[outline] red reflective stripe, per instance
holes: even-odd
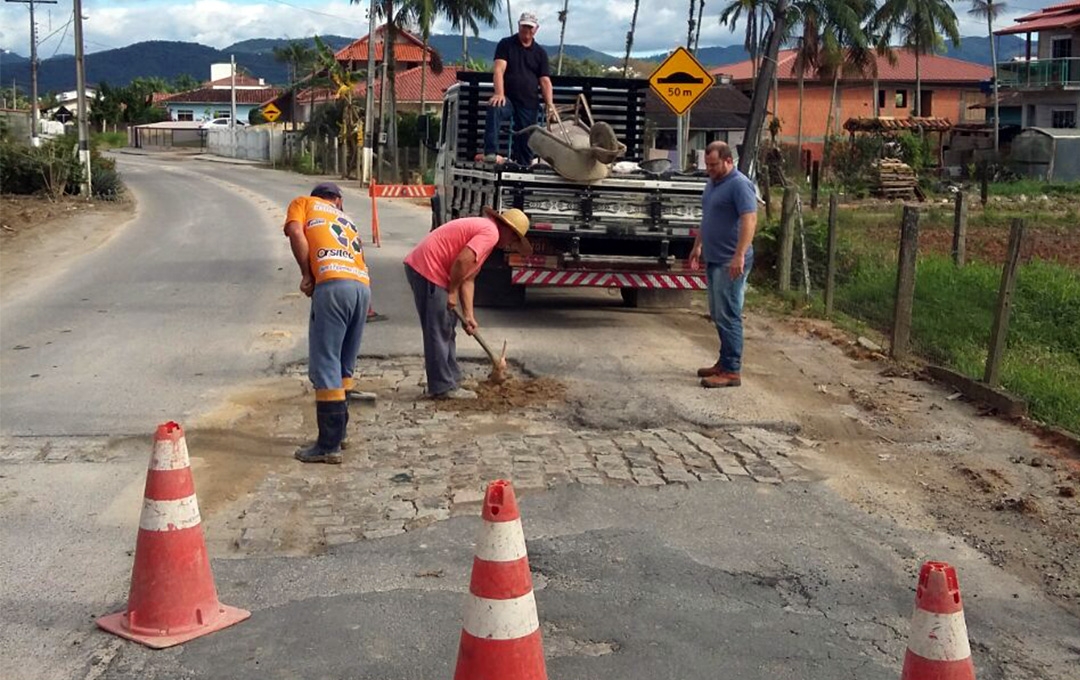
[[[486,599],[505,600],[524,596],[533,590],[527,556],[517,560],[508,562],[494,562],[474,558],[470,588],[472,594]]]
[[[147,475],[144,496],[149,499],[156,500],[178,500],[194,495],[195,490],[190,467],[173,470],[150,470]]]
[[[524,637],[510,640],[493,640],[476,638],[463,630],[460,642],[454,680],[547,680],[546,670],[541,638],[541,633],[539,629]]]

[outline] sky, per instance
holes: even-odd
[[[90,53],[148,40],[170,40],[196,42],[219,49],[249,38],[302,38],[317,34],[361,37],[367,33],[367,1],[355,6],[346,0],[192,0],[185,2],[154,0],[83,0],[85,50]],[[583,45],[615,55],[622,55],[633,10],[633,0],[570,0],[565,43]],[[669,0],[641,0],[633,53],[646,54],[667,51],[686,41],[688,3]],[[72,0],[60,0],[54,5],[37,5],[35,10],[39,36],[39,59],[74,52],[71,22],[73,15]],[[0,4],[0,47],[25,56],[29,54],[29,13],[26,5],[7,1]],[[544,46],[558,46],[560,26],[556,17],[565,0],[510,0],[514,18],[522,11],[534,11],[542,25],[536,39]],[[741,44],[742,26],[734,32],[718,23],[719,12],[730,0],[706,0],[700,46]],[[1009,26],[1016,17],[1052,4],[1055,0],[1006,0],[1006,11],[996,26]],[[962,35],[986,35],[985,21],[967,16],[969,1],[954,4]],[[496,27],[481,29],[481,37],[496,40],[510,33],[504,0]],[[447,21],[439,19],[433,33],[454,33]]]

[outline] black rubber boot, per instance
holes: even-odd
[[[318,440],[314,445],[297,451],[293,456],[302,462],[311,463],[319,463],[338,464],[342,463],[341,443],[344,438],[348,416],[347,401],[323,401],[317,402],[317,420],[319,432]]]

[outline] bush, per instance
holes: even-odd
[[[826,277],[828,224],[826,218],[812,215],[804,203],[804,224],[808,265],[812,289],[823,290]],[[755,278],[772,286],[776,286],[780,247],[780,226],[778,221],[766,225],[757,232],[754,241],[754,266]],[[852,245],[842,237],[837,244],[836,261],[837,265],[836,282],[839,287],[854,276],[858,268],[859,260]],[[802,287],[802,253],[797,219],[794,223],[795,234],[792,261],[793,286]]]
[[[127,146],[128,140],[127,133],[117,131],[115,132],[105,132],[95,133],[92,135],[91,144],[92,148],[105,149],[119,148]]]
[[[96,150],[91,150],[91,188],[93,196],[105,200],[116,200],[122,195],[124,188],[120,174],[116,169],[116,160],[102,155]]]
[[[33,194],[46,191],[54,199],[58,199],[66,193],[75,193],[69,189],[73,184],[76,188],[82,177],[76,150],[77,142],[73,134],[44,141],[37,149],[18,142],[3,142],[0,146],[0,187],[4,192],[19,194]]]
[[[873,162],[881,158],[883,146],[883,140],[877,135],[861,135],[855,137],[853,141],[835,137],[829,139],[830,151],[829,172],[849,194],[859,197],[866,196],[870,187],[871,169]]]

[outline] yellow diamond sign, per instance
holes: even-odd
[[[271,123],[276,121],[281,114],[281,111],[271,102],[262,107],[261,111],[264,118]]]
[[[689,51],[680,46],[654,71],[649,80],[652,90],[678,115],[682,115],[696,103],[715,82],[715,77],[706,70]]]

